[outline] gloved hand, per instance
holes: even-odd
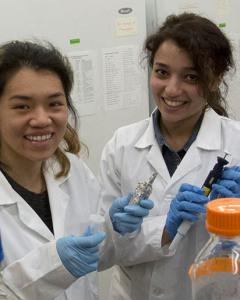
[[[170,208],[168,214],[167,213],[166,228],[172,240],[173,240],[177,232],[178,228],[184,220],[196,221],[200,218],[195,214],[202,213],[206,212],[205,204],[210,200],[204,195],[204,189],[185,183],[181,185],[181,186],[177,194],[170,204]]]
[[[119,198],[115,200],[109,210],[109,214],[113,225],[114,230],[123,235],[127,233],[130,233],[138,229],[141,225],[143,221],[143,217],[147,216],[149,214],[149,210],[153,208],[154,204],[152,200],[148,199],[140,201],[139,205],[128,206],[129,201],[133,193],[130,193],[127,197]]]
[[[78,278],[98,269],[98,261],[99,257],[98,248],[98,244],[102,242],[106,236],[106,232],[99,232],[95,234],[90,235],[91,226],[88,226],[85,232],[82,236],[68,236],[58,239],[56,245],[57,251],[62,262],[65,267],[74,277]]]
[[[213,199],[230,197],[231,198],[240,198],[240,166],[234,166],[232,167],[225,167],[222,174],[221,178],[217,183],[212,185],[212,190],[210,195],[210,199],[213,200]]]

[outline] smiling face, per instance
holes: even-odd
[[[64,136],[68,120],[68,110],[67,103],[63,87],[60,78],[53,72],[46,70],[37,71],[27,68],[23,68],[11,77],[8,81],[0,98],[0,133],[1,161],[8,165],[18,164],[19,161],[24,162],[41,162],[52,156],[56,150]]]
[[[154,58],[152,74],[151,75],[150,84],[155,101],[158,108],[161,113],[161,122],[163,122],[165,126],[172,125],[179,125],[179,122],[183,123],[187,126],[188,124],[192,125],[196,123],[202,112],[207,101],[201,96],[198,85],[198,75],[195,69],[192,61],[185,51],[181,49],[171,40],[167,40],[161,44],[156,53]]]

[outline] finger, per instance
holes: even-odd
[[[184,183],[180,186],[179,192],[183,192],[187,191],[202,195],[203,195],[205,191],[203,189],[196,186]]]
[[[141,223],[137,224],[122,224],[122,226],[120,226],[121,232],[130,233],[135,231],[140,227]]]
[[[199,217],[197,215],[184,211],[180,213],[181,216],[183,220],[185,220],[194,221],[194,222],[199,220]]]
[[[183,211],[199,213],[204,213],[206,212],[206,208],[205,206],[194,203],[186,202],[187,201],[183,201],[179,203],[178,210],[179,212]]]
[[[117,205],[120,210],[121,210],[126,206],[127,206],[133,194],[133,192],[131,192],[128,194],[129,195],[121,198],[116,199],[114,202],[116,202]]]
[[[240,185],[234,181],[232,180],[222,180],[218,182],[218,185],[222,186],[231,191],[234,193],[236,193],[240,191]]]
[[[183,201],[187,201],[192,203],[196,203],[204,205],[209,202],[209,201],[208,197],[194,193],[189,191],[185,191],[185,192],[179,194],[177,199],[179,202]]]
[[[238,172],[240,172],[240,166],[233,166],[232,169]]]
[[[234,168],[234,167],[232,168],[225,168],[222,174],[221,179],[225,179],[232,180],[238,183],[240,183],[240,171],[238,171],[238,169],[239,167]]]
[[[214,184],[212,187],[214,193],[218,193],[223,195],[225,197],[232,197],[233,195],[233,193],[228,189],[223,186],[222,186],[218,184]]]
[[[132,192],[130,192],[127,197],[126,197],[128,201],[127,204],[128,204],[130,200],[134,193]]]
[[[145,200],[141,200],[139,204],[141,207],[148,209],[152,209],[154,206],[154,202],[152,200],[148,199],[143,199]]]
[[[94,253],[98,253],[99,249],[98,245],[88,248],[89,253],[94,254]]]
[[[88,263],[88,268],[89,272],[88,273],[92,272],[93,271],[97,270],[98,266],[98,260],[97,260],[93,262],[89,264]]]
[[[91,229],[92,229],[91,225],[88,225],[85,231],[82,236],[83,237],[91,235]]]
[[[129,194],[128,196],[116,199],[113,204],[117,210],[122,211],[123,208],[127,205],[128,205],[129,201],[131,197],[129,197]]]
[[[92,253],[91,253],[89,251],[81,253],[81,260],[89,265],[98,261],[99,259],[99,254],[98,252]]]
[[[126,206],[124,209],[124,211],[131,215],[139,217],[143,217],[148,215],[149,214],[149,210],[142,207],[138,205],[135,205],[131,206]]]
[[[125,223],[134,224],[140,224],[138,223],[142,220],[141,219],[140,217],[135,217],[137,216],[130,215],[127,213],[116,213],[114,216],[116,220],[117,221]]]
[[[103,241],[106,235],[106,233],[104,232],[99,232],[93,235],[87,236],[76,237],[76,243],[81,247],[83,247],[88,248],[93,247],[97,245]]]

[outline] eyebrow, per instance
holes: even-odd
[[[9,100],[19,99],[20,100],[30,100],[31,98],[31,97],[19,94],[16,94],[9,98]],[[61,96],[65,97],[65,95],[61,92],[57,92],[55,93],[48,96],[48,98],[53,99],[51,98],[63,97]]]
[[[153,65],[156,66],[157,66],[165,68],[169,68],[169,66],[163,63],[157,62]],[[184,67],[183,70],[190,71],[195,71],[197,70],[193,67]]]
[[[54,98],[61,97],[65,97],[65,94],[61,92],[56,92],[58,93],[55,93],[49,96],[49,98]]]

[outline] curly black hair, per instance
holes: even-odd
[[[149,65],[152,69],[155,55],[160,45],[167,40],[172,40],[177,46],[185,51],[193,61],[195,68],[199,75],[199,87],[203,95],[207,101],[207,107],[213,108],[219,115],[228,116],[227,111],[227,106],[226,97],[228,90],[228,85],[223,76],[231,69],[235,68],[231,43],[224,33],[219,29],[215,23],[208,19],[199,15],[192,13],[183,13],[179,15],[171,15],[167,17],[163,24],[160,25],[156,32],[147,37],[144,46],[144,50],[146,53]],[[214,88],[214,83],[218,82],[222,79],[222,88]]]

